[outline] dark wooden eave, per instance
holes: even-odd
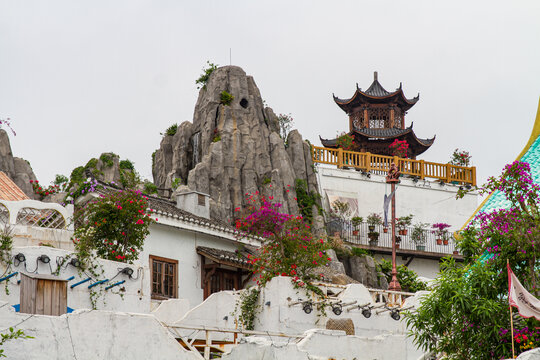
[[[198,254],[203,256],[211,260],[215,263],[229,266],[246,270],[251,270],[251,266],[247,260],[247,255],[239,252],[238,253],[224,250],[206,247],[198,246],[196,250]]]
[[[403,111],[407,111],[419,101],[419,93],[415,98],[407,99],[404,94],[401,86],[393,92],[389,92],[384,89],[377,79],[374,79],[374,81],[366,91],[362,91],[356,83],[356,90],[352,97],[348,99],[341,99],[333,95],[334,100],[339,107],[348,114],[352,114],[353,110],[363,105],[372,104],[397,104]]]

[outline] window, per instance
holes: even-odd
[[[178,280],[177,282],[178,274],[177,276],[178,261],[176,260],[159,257],[150,255],[150,268],[152,276],[152,299],[161,299],[176,298],[177,296]]]
[[[197,193],[198,199],[198,205],[200,206],[204,206],[206,205],[205,196],[206,195],[198,194]]]
[[[204,299],[206,299],[210,294],[221,291],[226,290],[239,290],[241,287],[241,274],[237,271],[233,271],[219,268],[215,268],[211,272],[205,287],[204,290]]]

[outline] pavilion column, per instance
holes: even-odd
[[[394,106],[391,106],[390,109],[390,121],[389,126],[390,128],[394,128],[394,123],[395,113]]]
[[[368,109],[366,106],[363,111],[364,111],[364,126],[365,128],[369,128],[369,124]]]

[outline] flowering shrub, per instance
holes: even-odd
[[[403,158],[408,158],[407,153],[409,146],[409,145],[405,139],[401,141],[397,139],[395,139],[393,143],[389,145],[389,148],[392,154],[392,155],[397,156]]]
[[[469,166],[471,157],[468,151],[460,151],[460,150],[456,148],[453,153],[451,159],[450,164],[460,166]]]
[[[34,193],[40,196],[40,200],[41,200],[47,196],[50,195],[57,193],[61,190],[59,185],[55,184],[49,186],[45,188],[44,188],[40,185],[38,180],[30,180]]]
[[[311,234],[310,225],[306,224],[301,216],[297,216],[280,213],[281,203],[271,203],[272,197],[267,198],[256,193],[247,198],[248,206],[243,212],[245,215],[236,220],[236,228],[246,235],[253,235],[263,238],[263,243],[256,255],[250,256],[248,261],[252,265],[257,285],[263,286],[275,276],[288,276],[297,287],[305,287],[316,292],[321,292],[317,287],[310,285],[312,280],[320,279],[320,275],[313,273],[316,267],[326,265],[331,259],[326,255],[326,251],[329,247],[323,239],[314,239]],[[241,212],[240,207],[235,210]]]
[[[446,234],[447,230],[446,229],[450,227],[451,227],[451,225],[444,223],[437,223],[433,224],[432,228],[436,229],[436,233],[438,236],[442,236]]]
[[[376,213],[372,213],[370,214],[369,214],[366,220],[368,224],[369,225],[373,226],[377,225],[381,225],[383,221],[380,215]]]
[[[465,264],[458,266],[453,259],[446,258],[441,265],[441,270],[433,291],[425,297],[416,312],[407,315],[407,324],[417,345],[437,353],[445,353],[449,359],[498,359],[511,357],[511,339],[506,329],[510,328],[508,304],[508,280],[506,268],[507,260],[524,287],[536,297],[540,295],[538,283],[540,275],[537,270],[540,266],[540,187],[533,182],[528,163],[517,161],[506,166],[498,178],[490,178],[480,191],[483,194],[497,190],[503,193],[511,204],[508,209],[501,209],[485,213],[479,213],[457,241],[457,247],[465,256]],[[519,340],[517,354],[538,339],[529,334],[516,329],[515,334]],[[540,320],[519,318],[513,322],[517,329],[537,329],[540,325]]]
[[[143,247],[144,239],[149,233],[148,226],[155,221],[151,217],[151,210],[148,211],[147,197],[141,195],[141,191],[126,190],[104,195],[92,201],[75,213],[75,219],[77,226],[74,235],[74,241],[81,260],[89,259],[93,250],[99,258],[132,263],[138,256]]]
[[[354,138],[350,135],[345,133],[342,133],[337,139],[337,146],[338,148],[342,148],[344,150],[351,150],[353,146],[354,142]]]
[[[10,129],[14,136],[16,136],[16,133],[11,126],[10,118],[5,118],[7,119],[0,119],[0,129],[2,125],[5,125]]]

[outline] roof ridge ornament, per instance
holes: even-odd
[[[374,71],[374,81],[378,81],[378,72],[376,71]]]

